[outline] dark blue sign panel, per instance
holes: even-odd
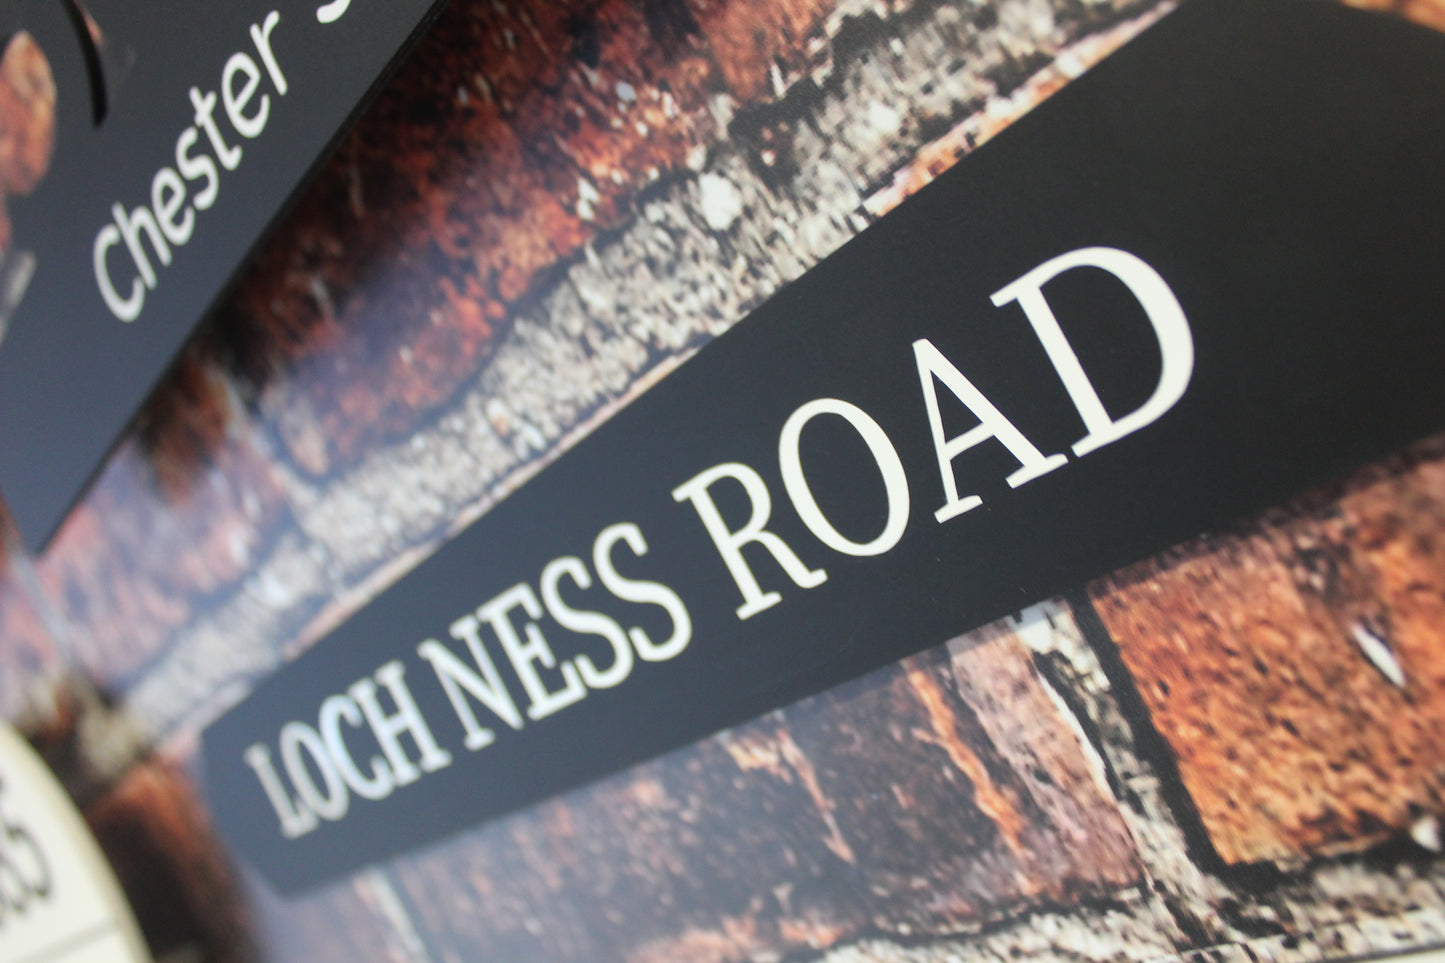
[[[436,0],[245,0],[207,4],[180,0],[29,0],[7,13],[0,76],[0,131],[6,139],[0,165],[0,489],[32,549],[46,541],[179,347],[263,232],[398,53],[419,30]]]

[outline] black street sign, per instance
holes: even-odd
[[[232,845],[282,891],[296,891],[528,805],[861,675],[1256,511],[1445,427],[1445,177],[1445,38],[1408,24],[1310,0],[1192,0],[968,158],[737,325],[280,672],[204,733],[204,771],[217,823]]]
[[[182,0],[27,0],[9,13],[4,27],[12,38],[22,29],[33,39],[25,51],[12,44],[17,68],[0,83],[24,77],[6,97],[14,110],[4,121],[23,147],[0,158],[0,194],[9,216],[0,246],[0,489],[31,549],[43,546],[185,339],[258,239],[435,5],[435,0],[238,0],[219,4]],[[43,79],[47,69],[55,84],[52,98]]]

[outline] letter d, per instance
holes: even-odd
[[[1191,379],[1194,357],[1192,335],[1181,305],[1163,278],[1146,262],[1124,250],[1102,247],[1078,249],[1045,262],[993,294],[990,299],[998,307],[1016,300],[1024,310],[1089,432],[1071,447],[1076,456],[1083,456],[1156,421],[1182,397]],[[1106,271],[1123,281],[1144,309],[1157,337],[1162,358],[1162,369],[1154,393],[1141,407],[1119,419],[1110,418],[1042,293],[1042,286],[1063,272],[1079,267],[1095,267]]]

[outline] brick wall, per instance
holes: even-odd
[[[193,784],[196,734],[209,720],[749,310],[1169,8],[1154,2],[866,2],[755,4],[745,0],[616,2],[549,5],[454,2],[172,371],[36,570],[73,659],[99,686],[136,740],[79,740],[91,771],[118,777],[144,748],[159,751],[91,809],[97,825],[143,835],[181,888],[241,901],[261,958],[277,960],[864,960],[1252,958],[1307,960],[1445,940],[1445,869],[1437,859],[1442,772],[1439,520],[1445,512],[1441,443],[1433,442],[1297,502],[722,735],[288,903],[276,899],[214,846]],[[38,632],[0,600],[7,664]],[[218,947],[234,921],[188,937]],[[1440,8],[1414,0],[1400,9],[1426,21]]]

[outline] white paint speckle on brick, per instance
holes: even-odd
[[[725,177],[715,173],[706,173],[699,178],[700,211],[709,228],[718,232],[727,231],[738,219],[742,212],[742,197],[737,187]]]

